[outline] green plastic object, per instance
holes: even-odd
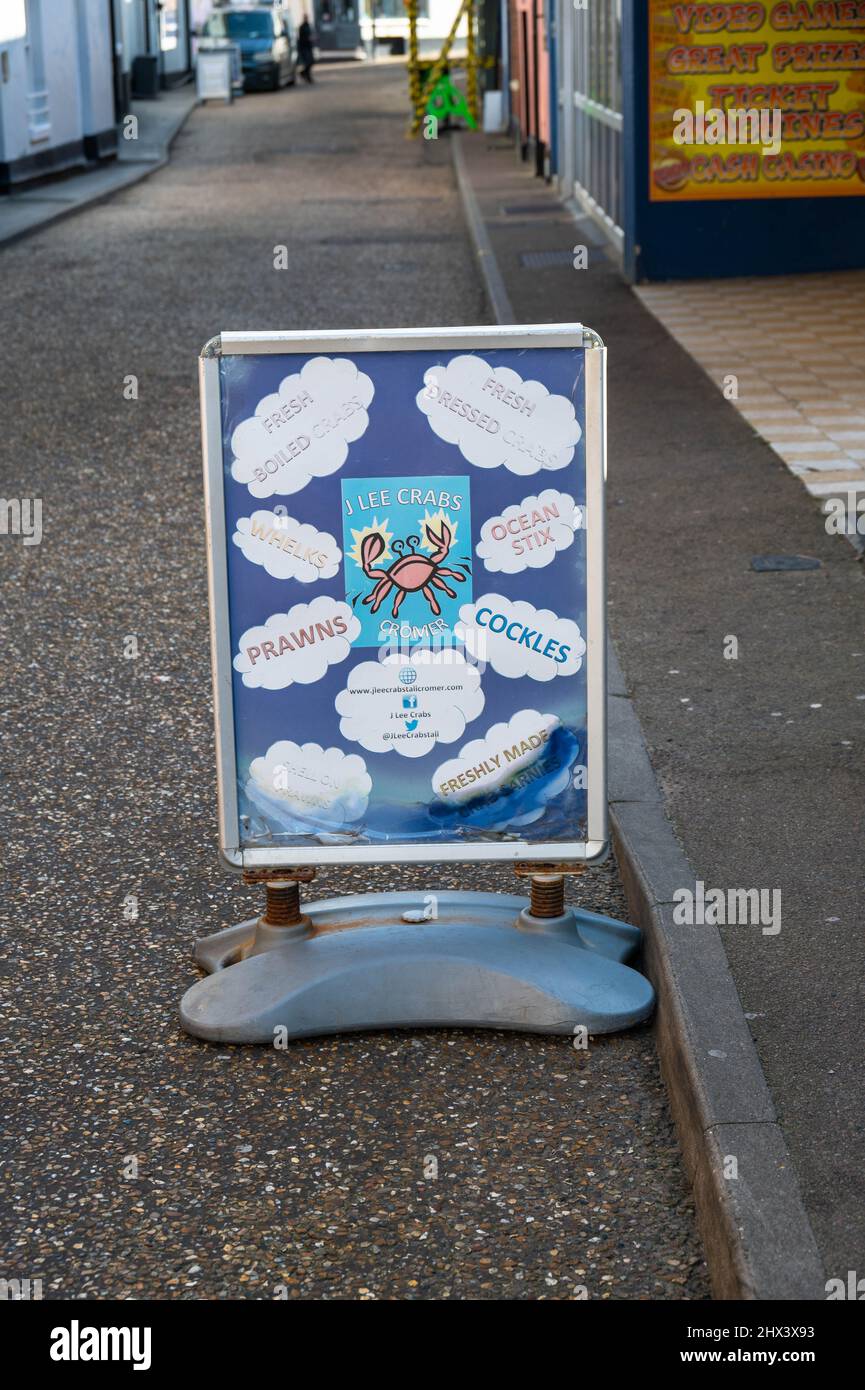
[[[465,96],[447,74],[439,78],[431,92],[427,103],[426,114],[434,116],[439,121],[451,116],[462,118],[471,129],[477,129],[477,125],[469,109]]]

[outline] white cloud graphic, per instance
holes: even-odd
[[[273,614],[264,624],[250,628],[240,637],[238,654],[234,658],[234,668],[243,675],[243,684],[251,688],[282,689],[294,683],[309,684],[321,679],[329,665],[342,661],[348,656],[352,641],[360,632],[360,624],[348,605],[327,595],[320,595],[309,603],[297,603],[285,614]]]
[[[550,393],[540,381],[522,379],[518,373],[507,367],[492,369],[482,357],[466,353],[425,371],[424,386],[415,399],[437,436],[457,446],[468,461],[481,468],[503,467],[525,477],[545,469],[561,469],[570,462],[582,433],[572,402],[562,395]]]
[[[319,356],[308,361],[301,371],[283,379],[277,391],[260,399],[254,415],[241,422],[232,433],[231,447],[234,457],[231,469],[234,480],[247,485],[252,496],[259,498],[296,493],[311,481],[336,472],[347,459],[349,443],[361,437],[369,424],[367,410],[374,393],[373,381],[348,359]]]
[[[582,527],[582,510],[570,495],[554,489],[546,489],[537,496],[530,496],[505,508],[501,514],[488,519],[481,528],[481,538],[475,552],[483,559],[486,569],[492,572],[516,573],[529,568],[539,568],[550,564],[557,553],[572,544],[575,531]]]
[[[393,749],[405,757],[419,757],[430,751],[437,742],[451,743],[463,736],[466,724],[479,715],[485,703],[478,670],[467,663],[461,651],[448,648],[436,650],[416,649],[409,658],[394,652],[383,661],[367,661],[351,669],[345,689],[339,693],[334,704],[341,717],[340,728],[342,736],[376,753]]]
[[[365,815],[372,783],[363,758],[356,754],[347,754],[335,747],[324,749],[317,743],[298,744],[289,740],[281,740],[271,745],[266,754],[252,760],[246,788],[247,796],[260,811],[281,823],[285,829],[299,830],[308,825],[334,830],[358,821]]]
[[[511,599],[495,593],[488,593],[460,608],[460,622],[454,627],[455,634],[477,660],[488,662],[497,673],[510,678],[526,676],[541,681],[574,674],[581,666],[586,646],[577,624],[546,609],[539,610],[527,601]]]
[[[262,566],[273,577],[280,579],[296,579],[303,583],[335,577],[343,554],[331,533],[321,532],[311,523],[300,523],[286,513],[276,513],[266,510],[257,510],[249,517],[239,517],[233,540],[249,561]]]
[[[435,796],[449,804],[462,804],[478,796],[495,791],[511,781],[517,773],[531,766],[543,752],[549,735],[560,724],[556,715],[542,714],[535,710],[520,710],[506,723],[499,723],[491,727],[485,736],[466,744],[456,757],[440,765],[432,775],[431,781]],[[508,817],[501,824],[520,826],[528,824],[542,816],[548,801],[568,787],[571,773],[566,765],[544,788],[543,803],[519,817]]]

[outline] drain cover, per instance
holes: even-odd
[[[574,258],[574,251],[567,250],[554,250],[524,251],[519,253],[521,265],[525,268],[534,269],[549,267],[571,265]]]
[[[817,558],[799,555],[764,555],[751,557],[751,569],[758,572],[812,570],[821,568],[821,563]]]

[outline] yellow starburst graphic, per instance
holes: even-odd
[[[443,521],[450,528],[452,535],[450,550],[452,551],[456,543],[458,523],[451,515],[440,509],[437,513],[432,514],[425,512],[424,516],[417,523],[421,539],[420,548],[432,554],[435,547],[427,540],[425,528],[428,524],[434,532],[440,533]]]
[[[362,569],[361,546],[364,539],[369,535],[378,532],[385,541],[385,549],[375,561],[377,567],[393,558],[390,548],[394,534],[387,529],[387,517],[380,524],[375,517],[372,523],[359,530],[352,529],[351,533],[354,541],[354,546],[347,554]]]

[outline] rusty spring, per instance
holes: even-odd
[[[533,917],[544,918],[558,917],[564,915],[564,875],[532,874],[530,881],[530,912]]]
[[[271,926],[289,926],[301,922],[300,899],[300,884],[296,881],[266,882],[266,905],[263,922]]]
[[[291,926],[302,922],[300,899],[300,883],[313,881],[316,872],[314,868],[301,867],[291,870],[291,877],[281,877],[278,871],[271,869],[244,869],[243,878],[248,885],[263,884],[266,892],[266,904],[263,922],[271,926]]]

